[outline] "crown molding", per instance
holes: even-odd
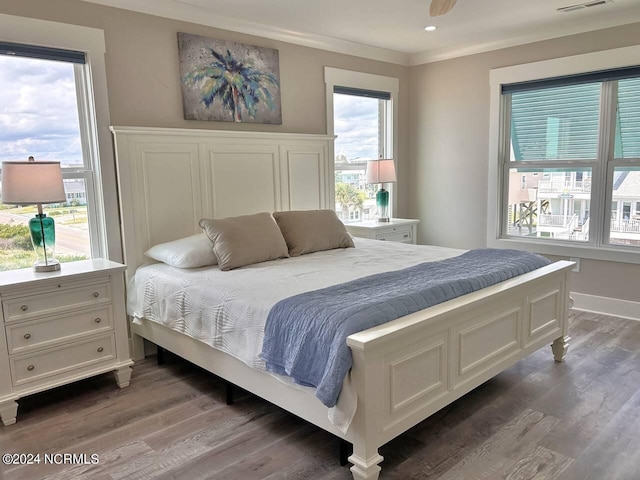
[[[415,66],[517,46],[591,31],[640,22],[640,14],[625,17],[622,22],[619,17],[607,18],[597,18],[587,23],[582,22],[555,28],[546,27],[535,34],[507,38],[496,41],[483,42],[465,46],[429,50],[412,54],[390,50],[332,37],[289,30],[215,14],[211,10],[189,3],[189,0],[82,0],[86,2],[198,24],[294,44],[379,61],[406,66]]]
[[[508,38],[496,41],[475,44],[471,46],[465,46],[457,48],[451,48],[437,49],[414,54],[410,55],[409,65],[414,66],[436,62],[466,56],[483,53],[516,46],[579,34],[614,27],[640,22],[640,13],[636,16],[627,17],[624,22],[614,19],[608,19],[595,21],[588,24],[577,24],[560,28],[546,30],[542,32],[534,34]]]
[[[177,0],[82,0],[86,2],[128,10],[232,31],[271,39],[313,48],[395,64],[408,66],[410,61],[410,54],[403,53],[326,36],[293,31],[237,19],[216,14],[210,10],[190,4],[185,1]]]

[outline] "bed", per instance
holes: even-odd
[[[567,350],[568,278],[573,263],[562,261],[347,337],[353,360],[350,378],[354,411],[347,428],[308,389],[291,385],[247,364],[247,359],[212,346],[193,335],[185,334],[157,320],[141,316],[131,326],[134,359],[144,356],[144,338],[273,403],[353,444],[353,453],[349,458],[354,479],[371,480],[379,477],[382,459],[377,448],[541,347],[552,344],[553,358],[561,362]],[[331,208],[333,137],[318,135],[113,127],[117,159],[123,231],[125,258],[130,279],[138,267],[148,262],[143,253],[151,246],[197,233],[199,218],[219,218],[266,211],[306,210]]]

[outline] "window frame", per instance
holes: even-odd
[[[399,78],[391,77],[334,68],[324,66],[324,77],[326,89],[326,108],[327,134],[335,137],[334,120],[334,107],[333,98],[335,86],[386,92],[390,94],[390,100],[385,102],[385,108],[384,117],[387,123],[379,128],[380,141],[383,146],[385,158],[393,158],[395,163],[396,177],[399,178],[397,154],[398,136],[398,108]],[[397,190],[392,183],[389,187],[390,195],[390,212],[392,217],[397,216]],[[335,159],[334,142],[331,142],[330,163],[330,178],[335,178]],[[335,202],[335,181],[330,185],[330,196]]]
[[[94,201],[87,205],[90,225],[91,253],[93,258],[102,257],[121,262],[123,258],[120,230],[116,175],[113,146],[109,129],[110,119],[107,90],[105,56],[106,50],[103,30],[43,20],[0,14],[0,41],[29,45],[71,50],[83,52],[86,58],[86,64],[74,66],[74,75],[76,82],[76,92],[80,117],[80,132],[84,163],[82,167],[64,169],[63,179],[84,178],[87,196],[92,196]]]
[[[490,70],[490,123],[487,222],[487,243],[488,247],[521,249],[545,254],[633,263],[640,263],[640,248],[609,244],[611,215],[604,215],[611,209],[613,168],[617,166],[633,166],[638,163],[631,160],[613,158],[615,143],[615,108],[611,108],[611,103],[616,101],[614,88],[605,82],[602,89],[600,111],[611,115],[600,115],[600,131],[610,133],[599,142],[597,161],[593,163],[590,213],[591,223],[589,243],[519,237],[507,237],[503,235],[503,200],[507,194],[508,184],[505,178],[504,158],[508,158],[510,146],[510,122],[505,122],[510,116],[510,96],[503,95],[501,89],[502,85],[573,75],[602,70],[621,68],[640,65],[640,45],[603,51]],[[588,166],[583,163],[577,165],[571,161],[553,161],[556,167]],[[536,162],[517,162],[524,167]],[[538,162],[538,169],[543,167]]]

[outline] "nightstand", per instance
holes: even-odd
[[[393,218],[388,222],[369,221],[349,224],[345,225],[349,233],[356,237],[390,241],[417,244],[417,225],[420,220],[412,219],[405,219]]]
[[[123,273],[126,266],[102,259],[63,263],[60,271],[41,273],[28,269],[0,272],[0,295],[2,321],[0,331],[0,418],[5,426],[15,423],[19,398],[109,371],[114,371],[119,388],[129,386],[132,362],[130,358],[126,317]]]

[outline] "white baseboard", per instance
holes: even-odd
[[[633,320],[640,321],[640,302],[631,301],[572,292],[571,296],[574,300],[573,309],[619,317]]]

